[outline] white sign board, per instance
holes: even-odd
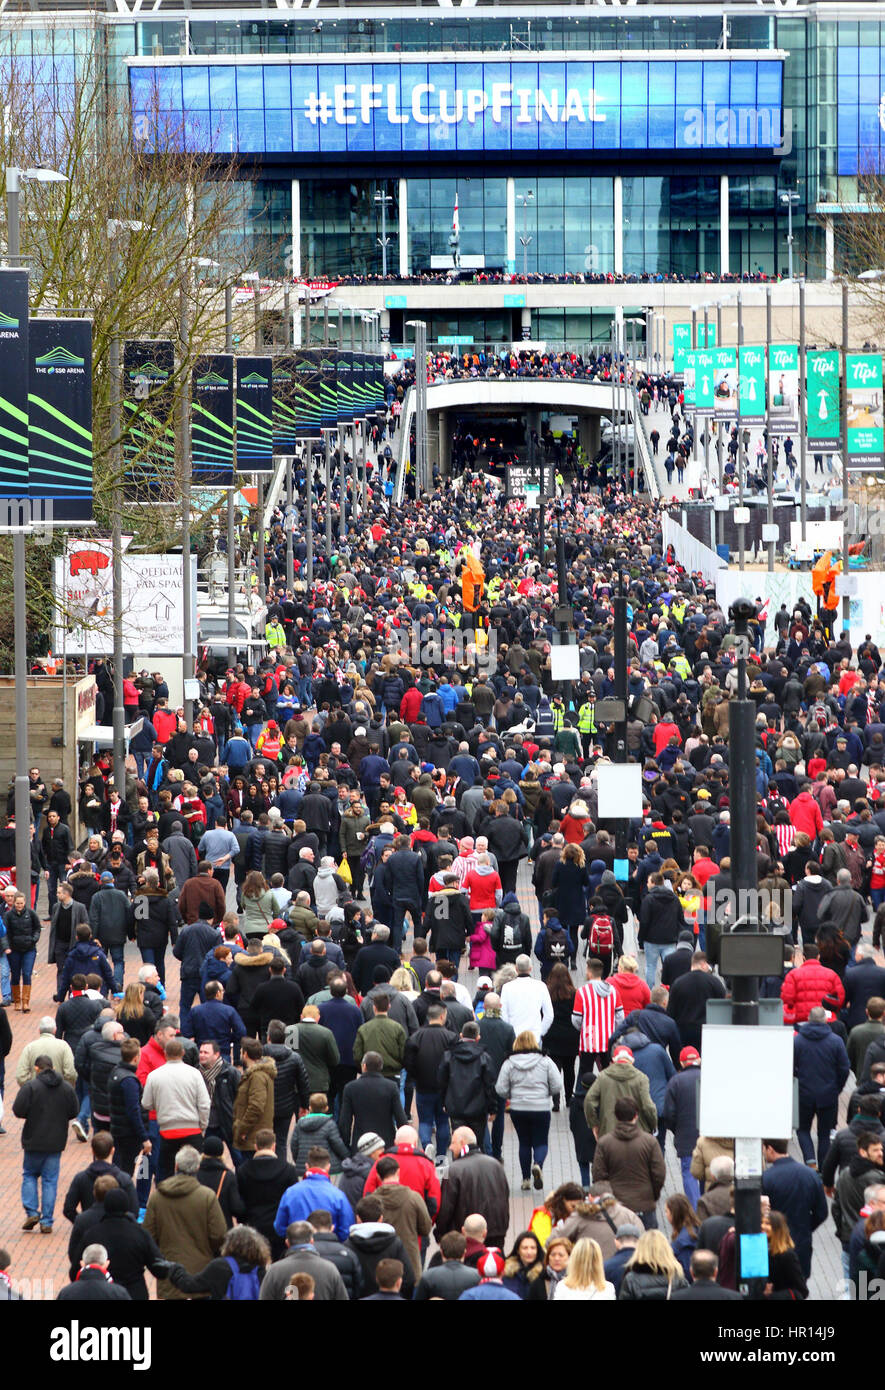
[[[841,549],[842,541],[842,519],[828,521],[824,520],[806,521],[806,541],[813,550]],[[795,549],[802,543],[802,530],[801,521],[790,521],[790,544]]]
[[[578,645],[554,645],[550,647],[551,681],[578,681],[580,677],[580,651]]]
[[[701,1134],[735,1138],[791,1138],[793,1119],[793,1030],[781,1027],[723,1026],[705,1025],[702,1031],[702,1058],[698,1125]],[[760,1085],[760,1077],[765,1077],[765,1085]]]
[[[54,650],[107,656],[113,652],[113,579],[110,541],[69,538],[64,556],[54,561],[54,583],[56,602]],[[181,554],[136,554],[128,552],[122,558],[122,586],[123,646],[124,654],[181,655],[184,645],[183,571]],[[196,633],[197,556],[192,556],[193,633]]]
[[[597,773],[598,799],[598,816],[600,820],[609,819],[642,818],[642,766],[638,763],[608,764],[600,766]]]

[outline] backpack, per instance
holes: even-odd
[[[238,1262],[234,1257],[229,1256],[225,1258],[232,1271],[232,1276],[225,1295],[225,1300],[240,1301],[259,1301],[260,1285],[257,1268],[253,1268],[244,1272],[240,1270]]]
[[[588,940],[588,951],[590,955],[599,957],[612,954],[614,947],[614,924],[612,918],[605,914],[596,914],[591,921]]]
[[[376,849],[374,841],[370,841],[360,856],[360,866],[365,875],[371,878],[376,866]]]
[[[555,963],[567,960],[568,952],[568,940],[565,930],[561,927],[551,930],[549,926],[545,930],[544,958],[546,963]]]

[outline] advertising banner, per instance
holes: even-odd
[[[364,411],[365,354],[357,350],[352,353],[351,366],[351,418],[361,419]]]
[[[339,349],[337,353],[336,373],[337,381],[337,422],[341,423],[352,419],[352,399],[353,353],[344,349]]]
[[[695,410],[698,418],[709,418],[713,416],[715,402],[714,389],[714,357],[712,351],[697,351],[695,355]]]
[[[334,348],[327,349],[323,348],[320,367],[321,374],[320,387],[321,411],[321,425],[325,428],[335,427],[337,423],[337,354]]]
[[[717,326],[715,321],[708,321],[706,325],[701,321],[697,323],[697,347],[704,349],[710,349],[715,347],[717,343]]]
[[[796,344],[772,344],[769,348],[769,375],[770,389],[769,412],[769,432],[772,437],[783,437],[797,434],[799,425],[799,350]]]
[[[273,358],[272,387],[273,457],[294,456],[296,449],[296,408],[298,385],[297,360],[292,354]]]
[[[192,383],[191,433],[192,475],[195,486],[234,486],[234,357],[228,354],[214,354],[199,358],[193,370]]]
[[[715,348],[713,354],[714,416],[717,421],[728,422],[736,420],[738,412],[737,350],[733,348]]]
[[[0,406],[0,497],[28,498],[29,493],[28,380],[28,275],[25,270],[1,269],[0,274]]]
[[[264,474],[273,472],[273,440],[272,377],[273,361],[272,357],[242,356],[236,358],[236,466],[239,471]]]
[[[319,349],[305,349],[298,352],[294,360],[297,380],[296,411],[296,437],[300,439],[321,438],[322,420],[322,403],[321,399],[323,350]]]
[[[839,449],[841,441],[840,389],[840,355],[838,350],[809,351],[806,356],[806,417],[808,446],[811,451],[818,452]]]
[[[86,536],[82,540],[70,537],[66,543],[64,555],[54,560],[55,626],[54,650],[72,653],[87,651],[91,655],[108,655],[113,653],[113,572],[110,543]],[[123,642],[125,654],[180,655],[184,646],[182,559],[180,554],[146,554],[127,551],[122,556],[122,592]],[[192,603],[193,631],[197,632],[197,555],[192,560]]]
[[[382,415],[386,415],[386,402],[384,372],[384,355],[380,353],[375,356],[375,409]]]
[[[766,381],[766,354],[764,345],[746,345],[738,348],[739,392],[739,419],[744,425],[764,425],[765,415]]]
[[[92,321],[81,319],[32,318],[29,327],[28,449],[30,498],[52,503],[52,522],[83,522],[92,520],[93,437],[92,432]]]
[[[174,375],[175,363],[173,342],[166,340],[126,341],[123,346],[123,433],[124,491],[132,499],[147,500],[171,492],[175,478]]]
[[[694,414],[696,407],[696,377],[697,373],[696,360],[698,355],[697,351],[689,350],[685,356],[683,394],[684,411]]]
[[[845,364],[847,451],[849,469],[872,470],[882,466],[885,449],[885,432],[883,428],[883,380],[882,357],[878,354],[847,354]]]
[[[685,367],[687,353],[692,350],[691,335],[691,322],[686,323],[674,323],[673,328],[673,370],[675,375],[681,375]]]

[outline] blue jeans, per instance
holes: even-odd
[[[36,959],[36,948],[25,952],[11,951],[8,958],[12,986],[17,987],[21,983],[28,987],[31,983],[33,970]]]
[[[515,1111],[511,1108],[510,1113],[518,1139],[519,1162],[523,1180],[530,1178],[533,1159],[542,1168],[547,1155],[550,1123],[550,1111]]]
[[[675,945],[659,945],[646,942],[644,947],[646,972],[646,980],[650,988],[655,987],[658,962],[661,962],[675,950]]]
[[[191,1006],[195,997],[200,998],[200,982],[199,977],[192,977],[182,976],[180,982],[180,1000],[179,1011],[181,1033],[188,1037],[192,1036]]]
[[[298,698],[299,702],[302,707],[308,707],[312,705],[313,701],[313,687],[312,678],[308,676],[300,676],[298,679]]]
[[[419,1122],[418,1126],[420,1143],[423,1148],[432,1141],[434,1126],[436,1130],[436,1144],[438,1153],[443,1153],[448,1146],[451,1131],[449,1121],[443,1105],[442,1096],[436,1092],[423,1093],[416,1090],[415,1098]]]
[[[4,951],[0,956],[0,996],[3,1002],[7,1004],[11,1002],[10,984],[10,970],[7,956]]]
[[[28,1216],[39,1216],[42,1225],[52,1225],[60,1165],[60,1154],[34,1151],[24,1152],[21,1194],[22,1203]],[[38,1178],[42,1188],[42,1203],[38,1192]]]
[[[420,924],[421,916],[418,904],[399,903],[393,902],[392,907],[390,929],[390,947],[399,954],[401,950],[405,931],[405,914],[410,913],[413,924]]]
[[[683,1190],[693,1209],[696,1209],[701,1192],[700,1182],[690,1172],[691,1154],[680,1157],[680,1162]]]
[[[885,901],[885,888],[879,888],[875,889],[871,889],[871,900],[874,913]]]
[[[75,1088],[78,1099],[80,1102],[80,1108],[76,1118],[88,1133],[89,1124],[91,1116],[91,1100],[88,1085],[82,1078],[78,1077]]]
[[[113,967],[114,989],[115,993],[122,993],[124,982],[124,945],[107,947],[106,953],[112,961]]]
[[[498,1159],[502,1157],[502,1151],[506,1110],[506,1103],[499,1098],[498,1108],[490,1127],[486,1126],[483,1133],[482,1142],[483,1152]]]
[[[160,982],[165,988],[165,951],[159,951],[152,948],[147,948],[141,947],[140,952],[143,963],[148,964],[153,964],[156,968]]]

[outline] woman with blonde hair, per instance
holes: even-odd
[[[639,1239],[633,1255],[626,1266],[619,1293],[619,1301],[664,1301],[669,1299],[675,1289],[688,1286],[681,1266],[666,1236],[660,1230],[646,1230]]]
[[[124,1027],[128,1036],[137,1039],[141,1046],[145,1046],[153,1036],[156,1025],[156,1017],[144,1007],[145,985],[140,982],[128,985],[119,1009],[118,1020]]]
[[[542,1277],[533,1280],[526,1295],[527,1301],[550,1301],[555,1295],[555,1290],[562,1281],[566,1273],[570,1256],[574,1247],[569,1238],[553,1233],[548,1239],[544,1247],[544,1267]]]
[[[639,967],[637,959],[630,955],[621,955],[617,972],[609,977],[609,983],[615,987],[620,1003],[623,1007],[625,1016],[634,1010],[641,1010],[647,1006],[651,998],[651,991],[647,983],[639,974]]]
[[[248,873],[244,882],[241,896],[244,916],[242,931],[244,938],[256,937],[263,938],[268,932],[277,915],[275,898],[262,873],[256,869]]]
[[[398,967],[392,974],[389,983],[390,987],[397,990],[412,1003],[418,996],[419,991],[415,989],[416,978],[414,973],[404,967]]]
[[[541,1052],[534,1032],[525,1029],[516,1036],[511,1056],[504,1061],[496,1083],[496,1093],[504,1100],[510,1100],[510,1116],[518,1137],[519,1159],[522,1176],[522,1190],[529,1190],[533,1182],[539,1192],[543,1186],[542,1168],[548,1152],[551,1108],[554,1099],[559,1097],[562,1087],[560,1074],[552,1059]]]
[[[585,1301],[615,1301],[615,1287],[605,1279],[602,1253],[598,1243],[588,1237],[579,1240],[571,1251],[565,1276],[555,1285],[552,1298],[556,1301],[578,1300]]]

